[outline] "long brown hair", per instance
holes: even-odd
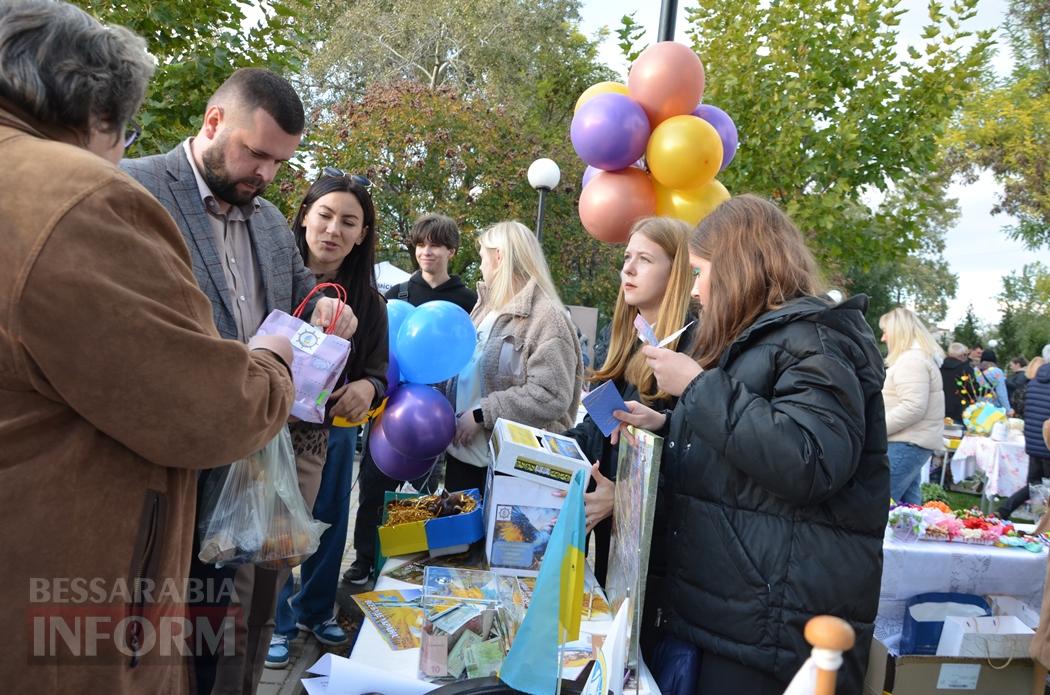
[[[654,327],[657,336],[662,337],[669,335],[683,326],[689,311],[692,279],[688,259],[688,242],[691,230],[686,223],[668,217],[652,217],[637,221],[629,233],[642,235],[657,244],[671,260],[671,270]],[[600,369],[592,373],[591,378],[596,381],[624,379],[638,388],[642,402],[649,403],[668,398],[668,394],[659,390],[651,368],[647,364],[640,350],[634,321],[639,309],[626,303],[621,282],[611,324],[610,340],[606,360]],[[677,347],[680,336],[666,346],[671,350]]]
[[[763,313],[780,307],[792,299],[819,294],[821,283],[816,263],[799,230],[781,210],[771,202],[753,195],[741,195],[721,204],[701,222],[691,236],[689,247],[691,253],[711,262],[708,304],[702,307],[693,356],[704,369],[712,368],[732,342]]]

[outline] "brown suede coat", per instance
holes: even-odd
[[[115,639],[87,640],[88,632],[111,635],[128,613],[152,614],[158,603],[178,612],[191,553],[197,470],[227,464],[263,446],[285,423],[293,394],[288,371],[273,355],[218,338],[210,303],[195,282],[183,238],[168,214],[142,187],[110,163],[32,124],[0,101],[0,528],[2,543],[0,622],[7,635],[0,650],[0,689],[9,693],[136,694],[182,693],[188,688],[187,659],[163,645],[134,649],[136,622]],[[135,597],[128,589],[137,577],[155,581],[153,594]],[[70,640],[53,631],[56,614],[81,633]],[[89,632],[87,618],[101,618]],[[94,644],[97,656],[83,655]]]

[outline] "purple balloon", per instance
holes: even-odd
[[[388,360],[388,367],[386,375],[387,379],[387,387],[384,395],[389,398],[398,388],[401,380],[400,369],[393,350],[390,350]]]
[[[604,171],[591,166],[587,166],[582,178],[581,189],[587,185],[592,180],[594,176]],[[644,160],[639,160],[630,166],[643,170],[645,170]]]
[[[588,165],[585,170],[582,179],[581,189],[587,185],[593,177],[602,171],[602,170],[596,168]]]
[[[404,384],[389,399],[383,413],[384,428],[387,441],[397,451],[412,458],[431,458],[437,456],[449,446],[456,431],[456,418],[453,408],[444,395],[432,387],[418,384]]]
[[[372,422],[369,437],[369,448],[376,466],[386,475],[395,480],[403,481],[416,479],[426,475],[436,461],[436,457],[417,459],[406,457],[393,448],[388,442],[383,427],[385,415]]]
[[[609,93],[598,95],[581,106],[574,116],[570,130],[571,139],[576,152],[585,163],[598,169],[613,171],[629,167],[644,154],[650,133],[649,119],[640,105],[629,97],[621,94]]]
[[[723,145],[723,158],[720,171],[725,170],[735,156],[738,144],[738,134],[735,124],[729,115],[718,107],[706,104],[700,104],[692,113],[711,124],[719,135]]]

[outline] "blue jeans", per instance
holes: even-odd
[[[339,580],[341,562],[347,538],[350,498],[353,482],[353,464],[359,428],[331,427],[326,457],[318,493],[313,509],[314,517],[331,525],[321,536],[317,551],[303,563],[300,569],[301,579],[301,591],[293,596],[294,580],[290,575],[280,592],[277,604],[275,634],[293,637],[298,633],[297,622],[312,627],[332,617]]]
[[[920,491],[920,477],[922,466],[932,457],[932,451],[913,444],[901,442],[889,442],[887,453],[889,461],[891,477],[891,497],[896,501],[910,504],[921,505],[922,501]]]

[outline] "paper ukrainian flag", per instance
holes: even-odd
[[[499,674],[501,680],[514,689],[533,695],[554,695],[557,685],[560,644],[578,639],[581,619],[585,555],[585,531],[584,488],[587,475],[585,471],[577,471],[574,475],[544,555],[529,608]]]

